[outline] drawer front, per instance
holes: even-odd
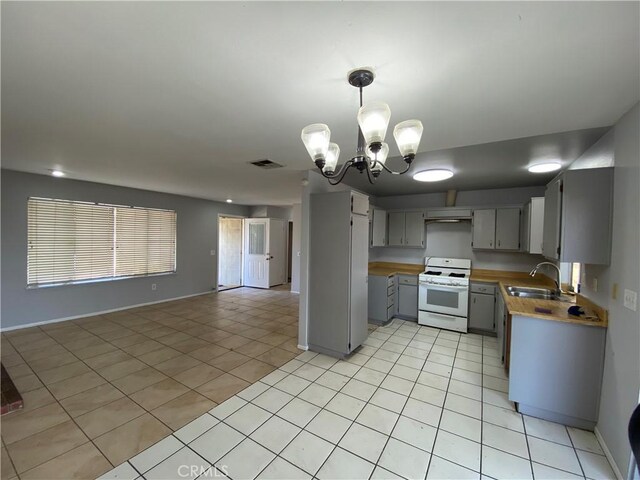
[[[387,287],[387,296],[391,296],[395,294],[395,286],[391,286]]]
[[[394,315],[394,310],[395,310],[393,305],[389,307],[388,306],[387,313],[387,320],[391,319]]]
[[[401,285],[412,285],[417,286],[418,284],[418,277],[416,276],[399,276],[398,279],[398,283]]]
[[[394,276],[389,276],[387,282],[387,286],[395,286],[396,282],[395,283],[396,277]]]
[[[395,292],[393,295],[389,295],[387,298],[387,307],[395,305]]]
[[[478,293],[491,295],[495,295],[496,290],[496,286],[494,285],[478,283],[472,283],[470,287],[470,291],[473,293]]]

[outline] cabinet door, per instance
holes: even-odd
[[[561,219],[562,197],[561,189],[562,183],[560,177],[548,184],[545,191],[544,214],[543,243],[542,253],[546,257],[552,259],[558,259],[560,254],[560,225]]]
[[[368,251],[367,247],[368,233],[368,220],[367,216],[361,215],[352,215],[351,238],[351,263],[350,294],[349,299],[350,305],[349,338],[349,352],[361,345],[368,338]]]
[[[425,231],[424,214],[421,212],[405,212],[405,246],[416,247],[420,247],[424,246],[424,235]]]
[[[371,234],[371,246],[373,247],[386,246],[387,222],[387,216],[386,211],[379,209],[373,209],[372,214],[371,223],[372,221]]]
[[[387,238],[389,246],[404,246],[405,234],[405,212],[390,212],[388,215],[388,236]]]
[[[469,327],[472,328],[488,331],[494,331],[494,315],[495,297],[491,295],[472,293],[470,295],[469,318]]]
[[[496,210],[496,243],[495,247],[499,250],[518,250],[520,247],[520,218],[521,212],[520,208],[501,208]]]
[[[398,296],[397,300],[398,304],[398,315],[409,318],[417,318],[418,314],[418,285],[407,285],[399,284],[398,289]]]
[[[499,354],[501,358],[501,362],[504,363],[504,355],[505,347],[504,349],[505,337],[505,310],[506,310],[504,302],[502,296],[499,292],[496,297],[495,316],[495,328],[497,336],[497,341]]]
[[[496,209],[479,209],[473,211],[473,220],[472,247],[475,249],[494,249],[496,221]]]
[[[544,225],[544,207],[545,201],[544,197],[535,197],[531,199],[529,221],[529,243],[528,252],[534,254],[541,254],[542,252]]]

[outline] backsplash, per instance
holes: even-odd
[[[485,269],[515,271],[529,271],[538,263],[545,260],[543,256],[516,252],[495,252],[472,250],[471,245],[471,222],[462,222],[458,223],[426,223],[426,249],[410,248],[378,247],[369,249],[369,262],[377,261],[422,264],[426,256],[459,258],[471,258],[473,269]]]

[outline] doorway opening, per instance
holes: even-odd
[[[218,273],[217,290],[222,291],[243,286],[243,218],[239,217],[225,216],[218,216]]]

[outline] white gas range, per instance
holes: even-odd
[[[425,271],[419,275],[419,301],[418,324],[452,330],[466,333],[468,326],[468,313],[469,279],[471,271],[471,259],[459,259],[427,257],[425,261]]]

